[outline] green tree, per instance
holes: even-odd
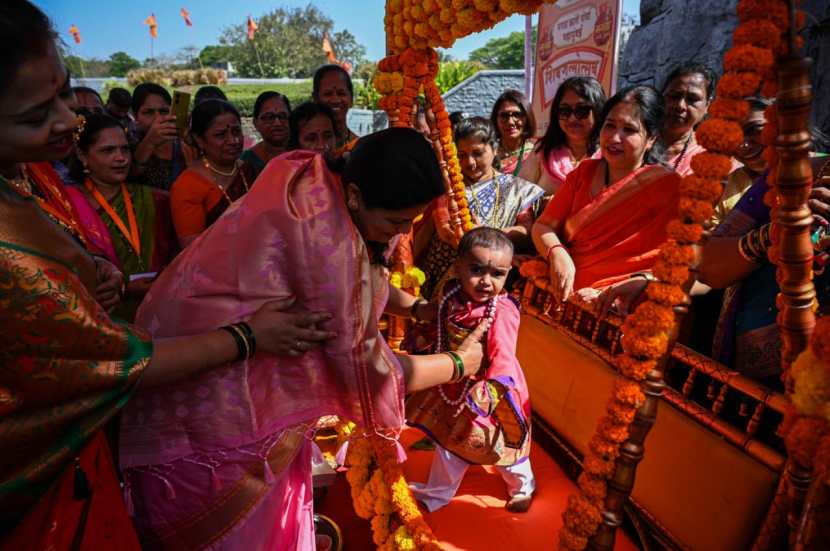
[[[524,66],[524,45],[525,33],[520,31],[512,33],[506,37],[498,38],[489,40],[483,47],[474,50],[470,53],[469,60],[481,63],[486,67],[492,69],[522,69]],[[532,37],[532,44],[536,44],[536,29],[534,26]]]
[[[482,66],[479,62],[465,61],[449,61],[439,64],[439,70],[436,76],[436,83],[439,89],[442,94],[446,92],[465,80],[471,77],[481,70]]]
[[[76,78],[93,77],[101,77],[110,76],[110,62],[95,58],[86,59],[73,55],[69,55],[64,58],[65,64],[71,75]]]
[[[230,54],[231,48],[223,45],[209,45],[202,48],[198,55],[199,59],[204,66],[213,66],[230,61]]]
[[[351,63],[354,68],[365,60],[365,50],[348,31],[333,32],[334,22],[313,5],[309,5],[304,8],[285,9],[279,8],[259,18],[257,22],[258,28],[253,41],[248,41],[245,23],[226,28],[219,42],[228,49],[229,57],[242,77],[282,77],[305,78],[311,76],[317,67],[327,62],[321,47],[324,33],[329,33],[337,56],[341,61]]]
[[[141,63],[136,59],[121,50],[110,55],[109,59],[110,71],[110,76],[123,77],[131,70],[136,69],[141,67]]]

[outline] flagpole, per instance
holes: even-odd
[[[264,70],[262,64],[261,57],[257,47],[256,46],[254,38],[253,40],[252,38],[251,43],[256,55],[260,72],[260,78],[265,78]]]

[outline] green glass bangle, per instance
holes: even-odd
[[[453,377],[450,382],[457,382],[461,380],[464,376],[464,365],[463,361],[460,356],[455,351],[449,351],[445,353],[452,359],[454,368],[454,372]]]

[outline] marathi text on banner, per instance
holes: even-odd
[[[545,5],[539,13],[538,34],[533,92],[533,109],[537,123],[537,135],[543,135],[547,128],[550,107],[559,86],[563,81],[572,76],[592,76],[598,79],[608,94],[613,93],[616,76],[616,64],[622,0],[561,0],[553,5]]]

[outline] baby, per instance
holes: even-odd
[[[412,394],[406,401],[407,423],[423,430],[437,445],[427,484],[413,484],[413,493],[431,512],[445,506],[457,492],[465,472],[470,464],[495,465],[506,483],[509,497],[506,507],[510,512],[525,512],[529,509],[536,482],[529,462],[530,440],[530,407],[527,384],[515,354],[520,318],[518,307],[509,296],[501,293],[511,266],[513,246],[508,237],[497,228],[479,227],[467,233],[459,244],[454,278],[445,285],[435,324],[416,327],[406,340],[410,352],[436,353],[454,350],[485,318],[491,321],[485,340],[485,360],[478,374]]]

